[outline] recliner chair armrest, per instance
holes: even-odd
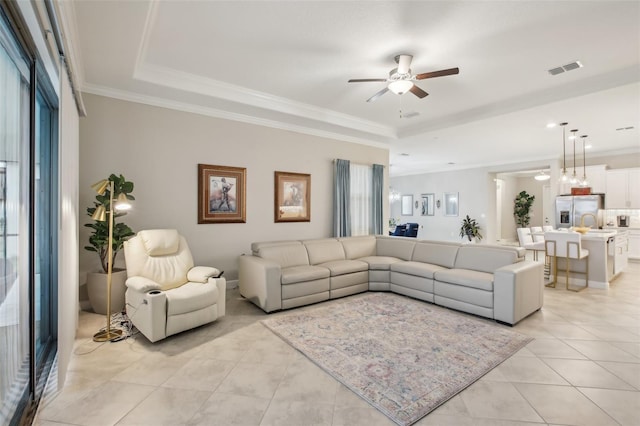
[[[141,293],[145,293],[152,290],[162,290],[160,284],[147,278],[139,276],[128,277],[125,283],[128,288],[134,291]]]
[[[187,271],[187,277],[188,281],[193,282],[207,283],[210,277],[216,277],[220,275],[220,271],[216,268],[203,266],[196,266]]]
[[[494,273],[494,319],[513,325],[530,314],[541,308],[543,304],[544,286],[544,266],[542,262],[528,261],[523,261],[498,268]]]

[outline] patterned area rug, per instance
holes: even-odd
[[[478,379],[528,343],[532,339],[491,322],[391,293],[368,293],[331,302],[325,306],[296,310],[261,322],[311,360],[399,425],[411,425]]]

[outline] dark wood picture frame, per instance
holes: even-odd
[[[274,222],[310,222],[311,212],[311,175],[298,173],[275,171],[274,178],[275,187],[274,196]]]
[[[246,223],[246,168],[202,164],[198,164],[198,224],[222,223]]]

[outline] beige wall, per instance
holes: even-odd
[[[95,197],[88,186],[112,173],[120,173],[135,184],[134,195],[136,199],[133,210],[124,219],[136,231],[155,228],[175,228],[187,238],[197,264],[215,266],[226,271],[227,280],[237,278],[237,256],[250,252],[250,243],[256,241],[329,237],[332,233],[332,209],[333,159],[341,158],[364,164],[378,163],[385,166],[385,181],[388,181],[388,150],[183,112],[92,95],[84,94],[88,116],[80,121],[80,219],[83,224],[89,221],[85,211]],[[246,223],[230,224],[197,224],[197,163],[247,168],[247,206]],[[274,171],[311,173],[311,223],[274,223]],[[85,282],[85,272],[99,269],[97,255],[81,249],[80,259],[81,283]],[[87,245],[88,228],[81,227],[80,238],[81,246]]]

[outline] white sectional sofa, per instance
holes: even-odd
[[[239,284],[240,294],[267,312],[296,307],[367,291],[390,291],[509,324],[514,324],[543,306],[543,264],[524,260],[525,250],[521,248],[479,244],[463,244],[396,237],[376,236],[252,243],[252,255],[239,256]]]

